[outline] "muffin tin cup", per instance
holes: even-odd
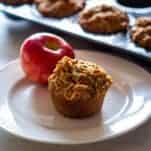
[[[136,1],[134,2],[137,3],[139,2],[139,6],[135,6],[134,4],[130,5],[130,4],[128,5],[124,4],[126,3],[121,3],[122,0],[114,0],[114,1],[118,6],[119,7],[122,9],[123,9],[129,13],[137,14],[144,15],[142,14],[147,14],[151,13],[151,4],[148,4],[147,6],[147,4],[141,7],[140,5],[141,5],[140,1]],[[132,0],[131,1],[132,4]],[[151,3],[150,1],[149,3]]]
[[[45,17],[40,14],[36,8],[35,5],[30,5],[12,6],[8,6],[1,4],[0,5],[0,9],[7,14],[13,16],[37,23],[62,32],[72,35],[73,37],[75,36],[101,45],[118,52],[119,53],[126,55],[131,55],[134,57],[140,58],[147,62],[151,63],[151,50],[147,50],[139,46],[132,41],[130,37],[130,31],[135,22],[135,21],[138,17],[145,16],[151,16],[151,8],[136,8],[136,9],[123,6],[121,4],[117,3],[117,0],[109,0],[108,2],[104,1],[103,0],[103,4],[115,5],[116,7],[121,9],[122,10],[127,11],[130,21],[129,27],[127,31],[128,32],[120,32],[112,34],[97,34],[88,32],[83,30],[79,24],[78,21],[78,13],[72,16],[63,18],[62,19],[52,18]],[[97,0],[87,0],[86,3],[86,8],[92,7],[95,6],[102,4],[102,0],[101,2]],[[142,11],[139,10],[141,9]]]

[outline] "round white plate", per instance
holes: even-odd
[[[78,120],[66,118],[59,114],[55,109],[52,103],[47,87],[34,84],[26,79],[24,74],[20,66],[19,60],[13,61],[3,68],[0,72],[0,126],[5,130],[14,135],[31,140],[48,143],[63,144],[74,144],[89,143],[103,140],[115,137],[125,133],[137,127],[148,119],[151,115],[151,75],[138,66],[120,58],[94,51],[83,51],[81,50],[76,52],[78,58],[95,62],[98,64],[103,66],[113,78],[113,85],[109,90],[105,98],[105,101],[102,112],[92,117],[86,119]]]

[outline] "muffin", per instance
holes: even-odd
[[[55,17],[60,18],[72,15],[77,12],[81,10],[84,6],[85,2],[85,0],[35,0],[35,2],[37,6],[38,11],[44,16],[51,17]]]
[[[53,72],[48,79],[48,88],[52,97],[52,100],[58,112],[59,112],[65,116],[75,118],[82,118],[87,117],[93,115],[101,110],[101,109],[105,95],[107,92],[112,83],[112,79],[111,79],[110,75],[108,75],[104,69],[93,63],[85,61],[80,60],[72,59],[68,57],[64,57],[64,58],[60,60],[56,66],[56,67]]]
[[[107,34],[114,33],[122,31],[126,31],[129,23],[129,19],[127,14],[119,9],[113,6],[105,5],[101,5],[92,8],[83,10],[80,14],[79,18],[79,22],[82,28],[87,31],[97,33],[105,33]]]
[[[136,22],[134,27],[132,28],[131,33],[131,37],[134,42],[142,47],[149,49],[151,49],[151,17],[142,17],[138,18]]]
[[[19,5],[27,3],[32,3],[34,1],[32,0],[0,0],[0,2],[1,2],[8,5]]]

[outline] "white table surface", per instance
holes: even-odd
[[[89,151],[91,150],[96,151],[147,151],[151,151],[151,120],[144,124],[136,130],[118,138],[111,140],[94,144],[85,145],[71,146],[60,146],[44,144],[36,143],[17,138],[5,132],[1,129],[0,130],[0,151],[72,151],[84,151],[82,150]],[[18,57],[19,53],[19,50],[21,42],[28,36],[33,33],[43,31],[48,31],[46,28],[35,25],[25,21],[18,21],[18,22],[11,20],[0,14],[0,67],[12,60]],[[66,35],[62,36],[74,45],[75,47],[82,48],[93,48],[93,44],[88,43],[84,41],[74,39],[74,40],[70,37]]]

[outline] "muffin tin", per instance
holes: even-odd
[[[125,55],[130,54],[134,57],[139,57],[143,59],[145,60],[143,61],[150,62],[151,64],[151,50],[147,50],[137,45],[131,40],[129,31],[134,24],[136,19],[137,18],[143,16],[151,16],[151,6],[146,7],[142,8],[131,8],[127,6],[125,6],[120,3],[118,3],[118,0],[100,0],[102,1],[96,0],[87,0],[86,3],[86,8],[87,8],[98,5],[103,3],[104,4],[114,5],[122,10],[128,12],[130,23],[128,31],[124,33],[125,32],[121,32],[114,34],[109,35],[101,34],[97,34],[89,33],[83,30],[78,23],[78,14],[72,15],[74,16],[67,17],[60,19],[52,18],[48,18],[41,15],[37,10],[35,6],[36,5],[30,5],[12,6],[8,6],[1,4],[0,5],[0,9],[7,15],[24,19],[43,25],[59,31],[67,33],[71,35],[80,37],[99,44],[107,46],[114,49],[114,50],[125,54]]]

